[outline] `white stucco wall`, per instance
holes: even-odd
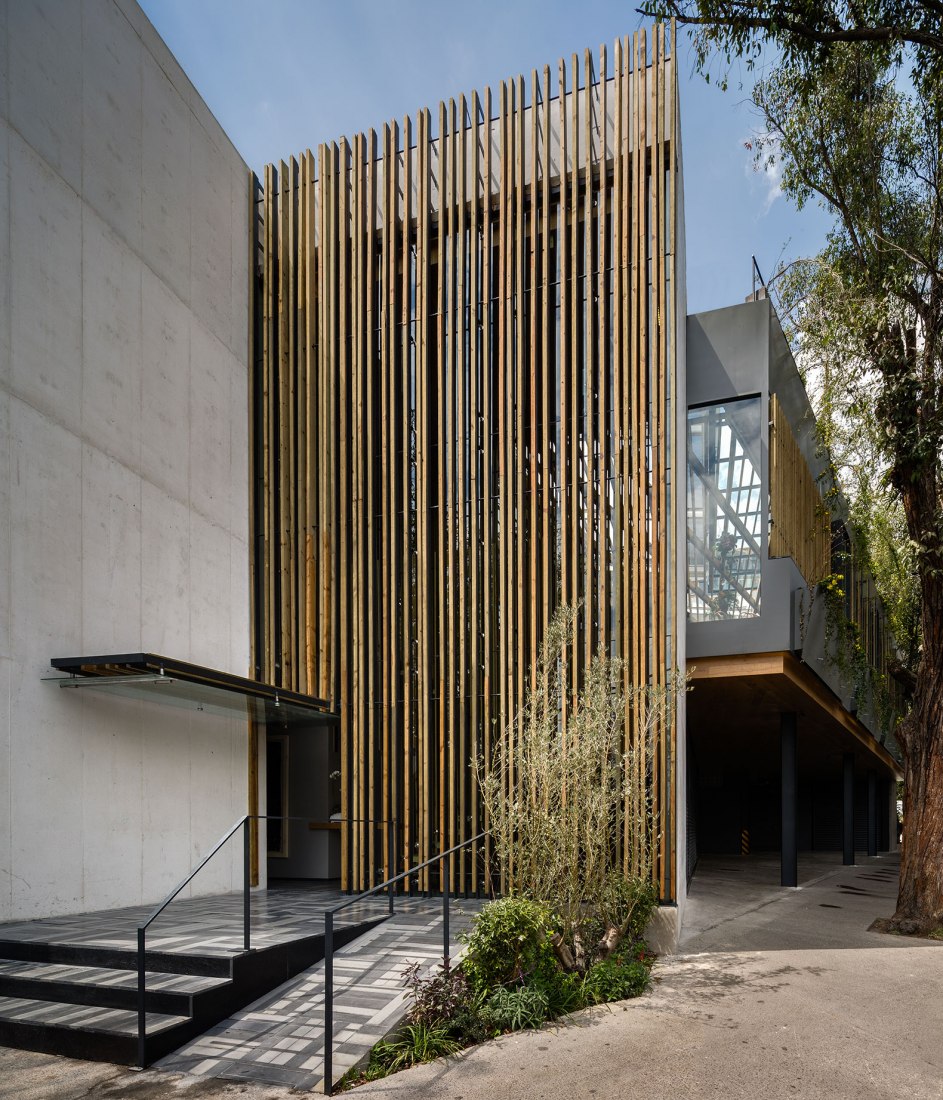
[[[247,264],[248,178],[246,166],[133,0],[0,0],[0,920],[85,910],[159,899],[247,807],[246,722],[41,683],[53,656],[153,651],[245,675],[248,669]],[[200,884],[205,891],[223,889],[238,872],[238,858],[215,866]]]

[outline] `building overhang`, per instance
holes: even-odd
[[[777,733],[779,717],[784,712],[796,712],[800,725],[818,751],[851,751],[874,766],[879,763],[898,779],[902,778],[899,763],[857,717],[849,712],[824,682],[806,665],[788,651],[700,657],[689,664],[692,686],[688,708],[689,718],[749,739],[762,732]]]
[[[155,654],[137,653],[54,658],[50,663],[55,670],[66,675],[50,679],[61,688],[100,691],[127,697],[229,716],[244,716],[270,728],[334,725],[340,720],[325,700],[218,670]]]

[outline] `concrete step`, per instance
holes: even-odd
[[[81,1058],[135,1064],[139,1058],[137,1038],[137,953],[124,947],[8,939],[0,940],[0,1044]],[[145,1063],[155,1061],[323,958],[323,934],[314,934],[283,940],[248,952],[221,954],[186,952],[146,951],[147,973],[145,1005],[147,1013]],[[376,916],[338,928],[334,940],[339,948],[374,928],[384,917]]]
[[[0,996],[25,998],[133,1010],[137,1010],[138,980],[137,971],[99,966],[79,966],[66,964],[0,959]],[[146,975],[146,1008],[152,1012],[188,1016],[192,1015],[192,997],[231,984],[230,978],[148,971]]]
[[[24,1049],[58,1053],[66,1056],[93,1060],[133,1064],[136,1058],[137,1046],[137,1013],[133,1011],[43,999],[1,996],[0,1001],[0,1044]],[[146,1035],[152,1043],[182,1028],[189,1022],[188,1017],[152,1012],[146,1015]]]

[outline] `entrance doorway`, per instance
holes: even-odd
[[[280,731],[270,728],[266,735],[266,750],[267,846],[267,873],[269,882],[277,879],[332,881],[340,878],[340,756],[337,727],[293,722],[291,726]]]

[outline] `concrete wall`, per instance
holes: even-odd
[[[53,656],[153,651],[243,674],[248,668],[246,347],[248,179],[244,163],[133,0],[0,0],[0,919],[54,914],[158,899],[246,807],[246,722],[59,688],[41,681]],[[223,860],[203,881],[203,889],[226,888],[234,868]]]

